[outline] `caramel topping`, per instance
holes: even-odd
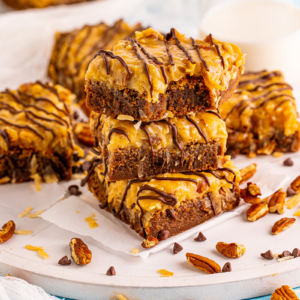
[[[277,71],[269,72],[265,70],[264,71],[247,73],[241,76],[240,82],[236,91],[232,98],[222,105],[220,109],[220,113],[226,123],[226,127],[243,132],[253,132],[258,135],[260,140],[270,139],[277,129],[283,131],[287,136],[299,131],[299,124],[297,120],[297,114],[295,100],[292,93],[292,87],[284,82],[284,78],[281,72]],[[254,127],[253,120],[256,122]]]
[[[244,65],[244,56],[238,47],[232,44],[221,42],[213,39],[211,35],[204,40],[196,40],[188,38],[181,34],[174,28],[165,36],[150,28],[140,32],[136,31],[136,39],[130,38],[118,42],[115,46],[112,52],[115,56],[122,58],[130,72],[131,75],[129,79],[127,75],[127,70],[121,62],[112,58],[102,56],[97,56],[91,63],[86,74],[86,80],[97,81],[104,81],[109,88],[116,87],[120,89],[128,88],[136,90],[142,95],[146,93],[149,101],[157,102],[160,93],[165,93],[169,82],[177,81],[186,76],[203,77],[205,84],[210,91],[211,96],[216,102],[220,91],[227,89],[231,79],[235,79],[240,67]],[[111,70],[108,75],[107,69]]]
[[[31,148],[33,147],[38,150],[45,150],[50,148],[60,153],[67,150],[68,146],[73,147],[70,109],[71,101],[75,98],[69,91],[58,85],[53,86],[48,84],[44,84],[39,81],[35,83],[21,85],[19,89],[15,91],[6,90],[0,94],[0,149],[7,151],[9,147],[19,146],[17,147]]]

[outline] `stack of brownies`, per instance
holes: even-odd
[[[98,155],[92,162],[87,177],[82,183],[88,182],[89,188],[100,202],[100,207],[112,213],[118,218],[127,223],[144,238],[143,247],[153,247],[159,241],[182,232],[201,223],[227,210],[231,210],[239,204],[239,190],[240,174],[231,161],[229,156],[225,156],[227,137],[226,126],[218,112],[218,106],[231,97],[238,83],[243,69],[244,57],[239,48],[234,45],[218,41],[209,36],[204,41],[186,37],[173,28],[166,36],[150,28],[140,32],[135,32],[136,37],[119,41],[112,51],[100,50],[90,64],[86,76],[87,107],[92,110],[90,123],[95,141],[95,151]]]

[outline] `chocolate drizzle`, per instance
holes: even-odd
[[[177,177],[154,177],[152,178],[156,180],[160,180],[164,181],[162,180],[177,181],[186,181],[191,182],[197,184],[197,180],[191,178]]]
[[[226,176],[221,176],[217,175],[214,171],[208,170],[204,172],[209,173],[211,174],[217,178],[221,180],[223,180],[223,179],[227,181],[229,183],[234,185],[234,182],[227,179]]]
[[[234,176],[233,182],[234,180],[235,182],[236,176],[236,174],[232,169],[228,168],[220,168],[217,170],[223,171],[227,171],[233,174]]]
[[[218,112],[208,110],[207,112],[206,110],[206,113],[210,113],[216,115],[219,119],[223,120],[221,116]]]
[[[220,57],[224,70],[225,68],[225,64],[223,56],[222,56],[218,45],[214,43],[213,39],[212,34],[209,34],[209,35],[211,42],[212,45],[215,46],[216,49],[219,57]]]
[[[199,47],[193,38],[192,37],[190,38],[195,49],[199,57],[199,58],[202,62],[207,72],[209,72],[209,69],[205,61],[202,57],[200,52]]]
[[[110,73],[110,71],[109,64],[107,59],[107,55],[111,57],[113,59],[117,59],[123,65],[127,72],[128,76],[129,79],[130,75],[130,71],[127,64],[126,63],[123,59],[122,57],[115,55],[110,51],[103,50],[99,50],[97,54],[93,57],[95,58],[100,55],[103,58],[106,70],[107,75],[111,74]]]
[[[96,155],[100,155],[101,154],[100,151],[96,150],[98,149],[93,148],[89,148],[90,151]]]
[[[102,158],[95,158],[90,161],[90,165],[87,176],[81,181],[81,186],[84,186],[88,181],[90,177],[96,166],[97,166],[103,162]]]
[[[142,61],[144,68],[148,81],[148,82],[150,86],[150,91],[151,99],[153,96],[153,85],[151,81],[149,69],[147,64],[145,60],[139,53],[137,48],[135,44],[135,40],[131,38],[128,38],[128,39],[131,43],[135,53],[138,58]]]
[[[127,138],[129,142],[131,142],[129,137],[126,131],[120,128],[113,128],[109,131],[108,136],[109,141],[110,139],[112,134],[114,133],[118,133],[123,135],[127,137],[125,138]]]
[[[166,123],[167,124],[171,126],[172,130],[173,141],[179,149],[181,152],[181,166],[183,166],[183,157],[184,153],[183,151],[183,147],[182,143],[178,141],[178,131],[176,126],[169,121],[167,120],[161,120],[160,122]]]
[[[0,135],[4,140],[7,145],[8,149],[10,145],[10,140],[6,130],[4,129],[0,129]]]
[[[261,82],[266,82],[272,78],[278,76],[278,77],[283,75],[279,72],[275,71],[264,75],[258,77],[258,78],[242,81],[239,82],[238,88],[242,87],[251,83],[251,84]]]
[[[100,126],[101,114],[99,114],[97,119],[97,123],[96,123],[95,127],[96,131],[99,127]]]
[[[198,172],[194,171],[190,171],[188,172],[184,172],[184,174],[189,175],[194,175],[204,178],[208,186],[210,187],[210,183],[208,178],[205,174]]]
[[[245,89],[249,92],[252,92],[257,90],[261,88],[263,89],[267,89],[273,86],[285,86],[287,87],[283,89],[285,90],[289,89],[293,90],[293,89],[289,84],[285,83],[277,82],[279,83],[274,82],[276,83],[272,83],[267,85],[262,85],[258,84],[256,87],[249,89]],[[237,91],[234,93],[241,93],[245,90],[239,90],[241,91]]]
[[[140,127],[146,134],[148,138],[149,144],[151,148],[152,159],[153,165],[154,163],[154,151],[152,142],[150,134],[147,128],[142,124]]]
[[[199,134],[202,136],[206,143],[208,142],[207,138],[203,131],[202,131],[200,127],[195,120],[193,120],[190,116],[186,115],[186,119],[193,124],[196,128]]]
[[[175,65],[174,62],[172,54],[170,52],[168,43],[167,34],[164,38],[164,42],[166,47],[166,51],[168,55],[169,59],[171,65],[173,66]]]

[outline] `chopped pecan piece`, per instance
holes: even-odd
[[[145,239],[141,245],[144,248],[151,248],[157,245],[158,243],[158,239],[157,239],[153,237],[149,237],[148,239]]]
[[[4,243],[5,242],[11,238],[15,231],[15,225],[14,221],[10,220],[10,221],[6,223],[2,226],[2,230],[0,230],[0,243]]]
[[[293,190],[298,193],[300,192],[300,175],[295,179],[294,180],[291,184],[292,185],[290,185]]]
[[[221,253],[223,255],[229,258],[238,258],[242,256],[246,251],[246,248],[242,245],[235,243],[230,243],[218,242],[216,246],[217,251]]]
[[[299,299],[295,293],[290,286],[284,285],[279,288],[275,290],[275,292],[271,295],[271,299],[269,300],[295,300]]]
[[[77,238],[72,238],[69,244],[71,252],[71,256],[76,264],[79,265],[85,265],[91,262],[92,257],[92,253],[89,249],[88,247],[81,239]]]
[[[249,183],[248,181],[247,186],[245,189],[241,189],[240,193],[241,197],[246,203],[257,204],[261,202],[261,200],[258,196],[262,195],[261,194],[260,188],[257,185],[250,182]]]
[[[202,256],[190,253],[186,253],[187,261],[191,263],[192,265],[198,269],[203,271],[209,274],[218,273],[222,272],[221,271],[221,267],[214,261]]]
[[[240,184],[250,179],[255,173],[257,169],[257,165],[254,163],[240,170],[241,175],[242,179],[240,183]]]
[[[264,202],[262,202],[260,203],[251,205],[249,209],[248,209],[246,213],[247,217],[248,220],[252,222],[256,221],[261,218],[268,214],[269,211],[268,204]]]
[[[295,222],[297,220],[294,218],[283,218],[276,222],[272,228],[272,233],[275,235],[285,230]]]
[[[284,207],[286,195],[286,193],[282,191],[278,191],[274,193],[270,199],[269,204],[269,210],[271,213],[278,212],[278,214],[283,214],[284,212]]]

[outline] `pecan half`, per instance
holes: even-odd
[[[4,243],[5,242],[11,238],[15,231],[15,225],[14,221],[11,220],[2,226],[2,230],[0,230],[0,243]]]
[[[79,265],[85,265],[91,262],[92,257],[92,253],[89,249],[88,247],[81,239],[77,238],[72,238],[69,244],[71,252],[71,256],[76,264]]]
[[[271,300],[295,300],[299,299],[295,293],[290,286],[284,285],[279,288],[275,290],[275,291],[271,296]]]
[[[298,193],[299,191],[300,193],[300,175],[295,179],[294,180],[291,184],[292,185],[290,185],[293,190]]]
[[[278,212],[278,214],[283,214],[284,212],[284,206],[286,197],[286,193],[282,191],[278,191],[274,193],[270,199],[269,204],[269,210],[271,213]]]
[[[262,195],[261,194],[260,188],[257,185],[250,182],[247,183],[247,188],[243,189],[241,189],[240,193],[241,197],[246,203],[257,204],[261,202],[261,200],[258,196]]]
[[[229,258],[238,258],[242,256],[246,251],[246,248],[242,245],[235,243],[230,243],[218,242],[216,246],[217,251],[221,253],[223,255]]]
[[[87,146],[92,147],[94,146],[94,138],[92,135],[89,124],[81,122],[77,124],[74,130],[74,132],[76,135],[79,142]]]
[[[264,202],[262,202],[260,203],[251,205],[249,209],[248,209],[246,213],[248,221],[254,222],[268,214],[269,211],[268,204]]]
[[[241,185],[241,183],[246,181],[250,179],[255,173],[257,169],[257,165],[254,163],[240,170],[241,175],[242,179],[240,183]]]
[[[186,257],[188,262],[189,262],[195,267],[198,269],[203,271],[209,274],[218,273],[222,272],[221,271],[221,267],[214,261],[202,256],[191,253],[186,253]]]
[[[141,245],[144,248],[151,248],[157,245],[158,243],[158,239],[153,237],[149,237],[148,239],[145,239]]]
[[[285,230],[295,222],[297,220],[294,218],[283,218],[276,222],[272,228],[272,233],[275,235]]]

